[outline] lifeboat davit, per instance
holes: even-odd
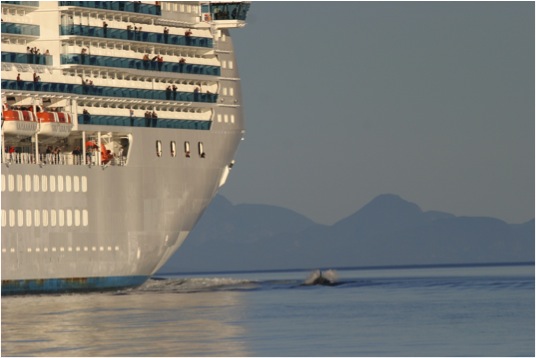
[[[44,135],[63,138],[69,136],[70,133],[73,126],[72,121],[72,116],[65,112],[38,112],[37,115],[40,123],[40,127],[39,134]]]
[[[34,113],[30,111],[12,110],[3,110],[3,129],[5,134],[11,134],[21,136],[32,136],[37,132],[38,128],[38,120]]]

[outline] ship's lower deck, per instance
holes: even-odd
[[[175,129],[119,127],[100,127],[98,134],[93,126],[80,126],[80,131],[71,135],[86,139],[82,132],[103,135],[117,132],[119,138],[128,134],[128,153],[118,161],[105,164],[101,161],[52,161],[45,163],[32,160],[5,160],[2,164],[2,294],[105,289],[137,286],[158,270],[183,242],[229,173],[234,154],[242,135],[241,130],[207,131]]]

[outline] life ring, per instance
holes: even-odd
[[[211,15],[207,13],[207,14],[204,15],[204,20],[207,21],[211,21]]]

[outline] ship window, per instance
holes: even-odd
[[[48,190],[48,180],[46,175],[42,175],[41,179],[42,191],[43,192],[47,192]]]
[[[81,182],[81,186],[82,192],[87,192],[87,178],[86,176],[82,176]]]
[[[48,211],[46,210],[42,210],[42,218],[43,226],[46,227],[48,226]]]
[[[158,157],[161,157],[162,155],[162,142],[159,140],[157,140],[156,143],[156,153]]]
[[[64,183],[63,176],[59,175],[57,179],[58,179],[58,190],[59,192],[63,192],[64,188]]]
[[[224,116],[224,122],[227,123],[228,123],[229,119],[229,117],[226,113]]]
[[[232,114],[230,115],[231,121],[231,123],[234,123],[235,122],[235,118],[234,114]]]
[[[63,227],[64,225],[64,211],[63,209],[59,209],[58,212],[58,222],[60,227]]]
[[[54,227],[56,226],[57,218],[57,214],[55,209],[52,209],[50,212],[50,226]]]
[[[18,192],[22,192],[23,186],[23,184],[22,175],[17,175],[17,190]]]
[[[72,188],[71,180],[71,176],[67,175],[65,178],[66,190],[67,192],[71,192]]]
[[[73,179],[74,192],[79,192],[80,190],[80,185],[79,178],[78,176],[74,176]]]
[[[231,87],[229,89],[229,94],[230,96],[234,96],[234,89],[235,88]]]
[[[5,175],[1,175],[1,191],[4,192],[6,187],[6,184]]]
[[[188,159],[190,156],[190,144],[187,140],[184,144],[185,157],[186,156]]]
[[[33,180],[34,181],[33,186],[33,190],[34,192],[38,192],[39,190],[39,175],[34,175]]]
[[[14,191],[14,176],[10,174],[9,176],[8,174],[8,189],[10,192]]]
[[[31,227],[32,225],[32,214],[31,210],[27,209],[26,212],[26,225],[27,227]]]
[[[40,211],[36,209],[35,211],[34,209],[34,218],[35,226],[38,227],[40,226]]]
[[[176,142],[171,140],[170,145],[171,156],[174,157],[176,156]]]
[[[49,179],[50,181],[50,190],[51,192],[55,192],[56,190],[56,183],[55,176],[52,175],[51,174]]]
[[[82,212],[82,222],[83,226],[88,226],[88,211],[84,209]]]
[[[24,223],[24,214],[23,210],[19,210],[21,209],[17,210],[17,223],[19,227],[22,227]]]
[[[9,225],[10,227],[14,227],[15,225],[15,214],[14,210],[10,210],[9,213],[10,214],[9,217]]]
[[[204,151],[204,147],[202,142],[198,142],[198,149],[200,157],[205,158],[206,155]]]
[[[31,181],[31,176],[29,175],[25,175],[25,188],[26,192],[30,192],[32,188]]]
[[[74,221],[75,225],[76,226],[80,226],[80,211],[79,209],[75,209]]]
[[[73,222],[73,218],[72,211],[73,210],[69,209],[65,212],[67,213],[66,218],[67,226],[71,227]]]
[[[1,213],[2,213],[1,222],[2,227],[5,227],[7,224],[7,217],[6,217],[7,215],[5,210],[2,210]]]

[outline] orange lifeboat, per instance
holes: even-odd
[[[2,112],[3,116],[3,127],[4,133],[16,135],[21,136],[30,136],[36,133],[38,129],[38,120],[36,116],[33,112],[29,111],[11,110],[5,110]]]
[[[38,112],[37,117],[39,118],[40,126],[39,134],[44,135],[63,138],[69,136],[73,125],[72,122],[72,118],[70,114],[63,112]]]

